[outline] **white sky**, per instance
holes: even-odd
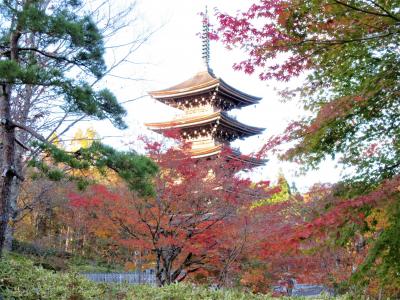
[[[163,89],[181,82],[192,76],[202,68],[201,54],[201,40],[196,34],[200,32],[202,26],[199,12],[204,11],[204,6],[208,6],[209,14],[213,15],[213,8],[217,6],[220,11],[232,13],[241,8],[246,7],[252,1],[214,0],[139,0],[139,21],[143,27],[155,28],[164,25],[137,53],[134,57],[135,62],[142,63],[126,65],[114,73],[123,76],[146,79],[138,81],[107,78],[104,83],[111,90],[123,101],[141,96],[147,91]],[[240,50],[234,51],[227,50],[220,44],[211,42],[211,66],[217,76],[222,78],[229,84],[244,92],[263,98],[258,105],[231,112],[240,121],[249,125],[266,128],[264,134],[241,141],[234,142],[233,146],[239,146],[243,153],[255,151],[262,146],[268,136],[281,132],[289,122],[301,115],[302,111],[296,103],[280,103],[274,88],[283,87],[281,83],[260,81],[256,75],[250,76],[232,69],[233,63],[239,61],[244,57]],[[121,133],[105,122],[98,122],[91,124],[101,136],[113,136],[124,135],[124,138],[107,138],[103,141],[116,147],[127,141],[135,140],[137,136],[148,132],[143,123],[157,120],[161,121],[171,119],[176,113],[172,110],[148,97],[144,98],[124,105],[128,111],[127,122],[130,128]],[[306,175],[295,175],[298,167],[293,164],[279,162],[272,156],[266,166],[256,170],[253,178],[258,179],[275,181],[280,168],[290,183],[295,182],[298,188],[303,192],[315,182],[333,182],[339,179],[339,171],[335,167],[333,162],[323,163],[319,171],[310,172]],[[138,27],[133,29],[142,30]]]

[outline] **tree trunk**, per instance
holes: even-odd
[[[156,275],[157,281],[157,285],[159,286],[168,285],[172,283],[171,278],[171,269],[172,263],[168,256],[168,254],[162,252],[166,252],[164,248],[157,253]]]
[[[12,183],[10,201],[10,214],[11,222],[9,222],[6,230],[5,245],[5,250],[11,250],[13,241],[14,233],[14,227],[16,222],[19,217],[18,202],[21,186],[21,180],[15,176]],[[23,104],[22,104],[20,109],[13,112],[11,109],[11,117],[18,122],[23,125],[27,125],[27,123],[31,101],[33,93],[31,85],[25,85],[22,95],[18,96],[24,98]],[[24,177],[23,158],[25,152],[23,148],[17,146],[15,150],[14,165],[15,169],[17,173]],[[27,134],[20,131],[15,133],[15,137],[19,139],[22,143],[26,143],[28,139]]]
[[[18,216],[17,212],[18,210],[18,204],[17,202],[20,191],[21,185],[21,181],[16,177],[14,177],[11,188],[10,199],[10,205],[9,203],[10,211],[10,220],[7,225],[6,232],[4,248],[6,250],[11,251],[14,237],[14,225]],[[21,174],[22,172],[21,162],[22,158],[20,157],[16,157],[14,164],[18,173]]]
[[[70,250],[71,239],[71,235],[70,228],[68,225],[67,228],[65,240],[65,245],[64,250],[65,252],[69,252],[71,249]]]
[[[157,252],[156,268],[156,272],[157,286],[159,286],[159,287],[164,285],[163,274],[163,270],[161,262],[161,254],[158,250]]]
[[[0,186],[0,258],[2,257],[5,241],[5,237],[10,218],[11,189],[13,180],[16,174],[14,162],[15,158],[15,127],[13,126],[11,114],[11,83],[7,82],[8,78],[1,82],[0,99],[0,137],[2,145],[2,160]],[[21,34],[18,29],[10,34],[10,60],[13,61],[18,62],[18,42]]]
[[[0,114],[1,130],[0,134],[2,145],[2,164],[1,169],[0,192],[0,256],[1,258],[5,243],[5,237],[10,218],[11,189],[14,177],[15,177],[14,161],[15,155],[15,129],[12,125],[11,118],[10,104],[11,94],[11,89],[9,84],[3,83],[1,87],[0,96]]]

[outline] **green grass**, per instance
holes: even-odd
[[[116,284],[108,285],[91,282],[73,272],[57,272],[44,269],[42,266],[36,266],[32,260],[28,259],[23,256],[14,254],[7,254],[0,262],[0,294],[5,299],[38,300],[36,299],[48,300],[55,300],[114,299],[163,300],[201,300],[205,299],[216,300],[222,299],[227,300],[261,300],[276,299],[266,295],[248,293],[232,289],[226,289],[213,291],[204,286],[198,286],[187,284],[176,284],[160,288],[144,285],[120,285]],[[313,299],[330,299],[321,297]],[[341,300],[348,299],[342,296]]]

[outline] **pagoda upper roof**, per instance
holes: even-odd
[[[153,123],[146,123],[145,125],[151,129],[155,131],[161,131],[171,129],[175,129],[190,128],[205,125],[216,122],[219,122],[220,126],[222,126],[241,132],[246,136],[249,136],[259,134],[263,132],[265,128],[255,127],[246,125],[240,122],[229,116],[223,112],[219,111],[213,113],[201,115],[191,116],[187,116],[169,121]]]
[[[229,85],[224,81],[220,78],[218,78],[211,72],[209,70],[203,71],[196,74],[191,78],[179,84],[163,90],[148,92],[154,98],[161,101],[164,99],[177,98],[200,94],[217,88],[219,93],[235,100],[242,106],[250,105],[258,103],[261,99],[260,97],[256,97],[245,93],[240,91]]]

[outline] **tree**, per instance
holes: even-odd
[[[71,211],[68,206],[68,193],[74,190],[79,193],[76,182],[71,182],[71,176],[75,176],[78,181],[78,185],[97,182],[107,184],[122,179],[117,173],[109,168],[102,169],[95,167],[84,169],[76,169],[69,171],[70,175],[59,180],[51,180],[45,172],[53,172],[57,170],[52,165],[53,159],[45,158],[41,172],[36,168],[29,168],[26,173],[26,178],[21,186],[21,191],[18,198],[17,213],[10,221],[16,240],[31,243],[40,247],[47,247],[94,258],[109,260],[106,249],[107,245],[102,245],[101,239],[96,243],[87,240],[88,235],[77,226],[68,226],[73,218],[78,224],[80,219],[70,215]],[[57,140],[57,148],[74,153],[80,153],[82,162],[86,150],[99,138],[96,132],[90,128],[84,133],[78,128],[72,141]]]
[[[365,227],[358,225],[353,215],[369,216],[372,212],[370,205],[378,209],[384,207],[391,222],[386,228],[376,232],[373,226],[367,229],[376,238],[367,240],[371,245],[367,266],[388,266],[386,274],[396,274],[395,265],[390,263],[396,256],[386,249],[391,245],[396,248],[397,240],[391,233],[398,226],[395,217],[397,213],[392,186],[397,180],[400,169],[399,134],[399,71],[393,67],[399,63],[399,30],[400,18],[398,1],[330,0],[316,1],[286,0],[276,1],[262,0],[255,3],[249,9],[234,16],[217,12],[218,24],[214,37],[218,37],[229,47],[241,46],[248,53],[248,59],[235,65],[236,69],[251,73],[260,70],[260,78],[264,80],[276,79],[286,81],[305,73],[306,79],[297,89],[281,91],[283,96],[289,98],[298,94],[310,115],[300,120],[294,120],[282,135],[270,138],[265,147],[265,151],[287,142],[293,143],[289,150],[281,153],[283,159],[300,162],[305,169],[315,168],[327,157],[338,158],[340,163],[353,171],[332,192],[344,202],[337,201],[325,210],[323,219],[333,221],[331,213],[346,205],[348,209],[341,220],[344,232],[350,227],[356,228],[347,236],[349,240],[357,240],[357,235],[365,235]],[[362,202],[361,198],[371,200],[370,195],[379,196],[379,202]],[[391,236],[383,242],[378,242],[380,236]]]
[[[49,141],[54,131],[50,131],[47,139],[40,132],[40,121],[46,113],[55,114],[65,112],[58,122],[52,124],[56,130],[70,115],[78,117],[63,130],[68,130],[72,125],[86,117],[102,120],[107,118],[118,128],[126,128],[123,118],[125,111],[111,92],[107,89],[97,90],[94,86],[103,76],[107,70],[103,57],[105,51],[103,35],[93,20],[93,12],[89,13],[84,9],[80,1],[45,1],[28,0],[24,1],[1,1],[0,8],[1,31],[0,36],[0,79],[1,83],[0,100],[1,171],[0,192],[1,203],[0,208],[0,251],[4,248],[5,234],[10,217],[16,211],[14,206],[19,192],[19,184],[24,178],[23,162],[32,158],[38,158],[41,151],[58,155],[55,161],[72,167],[85,168],[89,166],[88,161],[79,164],[75,156],[62,151],[51,145]],[[117,154],[108,148],[97,142],[91,149],[103,156],[103,164],[106,156]],[[46,172],[54,178],[60,178],[60,171]],[[34,150],[24,142],[34,139],[40,142],[32,145]],[[42,170],[46,170],[43,164],[34,164]],[[136,153],[125,153],[125,158]],[[109,159],[106,163],[111,166]],[[25,152],[30,152],[29,157]],[[41,105],[35,106],[37,102]]]
[[[277,185],[269,189],[274,189],[276,192],[270,197],[266,199],[259,200],[258,202],[254,204],[254,207],[259,206],[261,206],[265,204],[269,204],[288,201],[292,197],[291,190],[287,181],[282,172],[280,172],[278,176]]]
[[[229,46],[244,46],[250,58],[234,66],[251,74],[257,68],[261,68],[260,78],[268,79],[288,80],[306,71],[310,73],[302,87],[292,92],[299,92],[306,108],[312,112],[314,116],[296,123],[287,132],[291,140],[297,142],[296,146],[286,153],[286,159],[297,159],[313,167],[326,156],[341,156],[343,163],[358,167],[358,174],[365,179],[377,181],[390,177],[399,172],[398,138],[399,118],[397,107],[398,103],[398,71],[390,67],[399,63],[399,56],[396,49],[399,43],[398,25],[400,21],[398,1],[343,1],[335,0],[313,1],[281,0],[283,1],[262,1],[251,6],[249,10],[234,17],[221,13],[217,14],[220,26],[218,32],[223,42]],[[281,63],[275,62],[280,53],[287,53]],[[261,19],[264,24],[260,26]]]
[[[141,251],[151,251],[154,256],[157,281],[159,285],[168,284],[185,279],[189,275],[211,264],[217,254],[217,249],[225,239],[233,238],[232,232],[226,230],[238,216],[240,210],[249,206],[256,197],[265,196],[264,186],[254,189],[250,180],[233,175],[242,162],[235,159],[229,159],[227,152],[210,159],[193,159],[187,152],[186,145],[182,146],[183,150],[172,148],[165,150],[159,142],[146,142],[149,155],[160,167],[160,172],[155,179],[155,197],[141,197],[121,187],[111,187],[97,186],[85,195],[71,195],[71,205],[80,211],[86,212],[85,218],[91,225],[93,234],[106,231],[120,244]]]

